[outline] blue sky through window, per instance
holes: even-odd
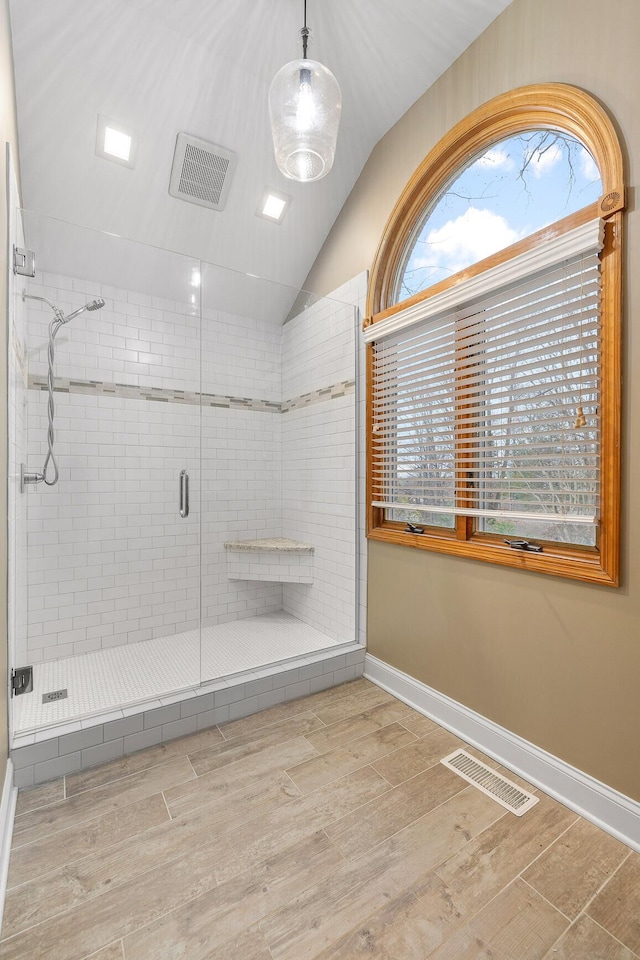
[[[405,259],[400,273],[396,301],[401,301],[597,200],[603,191],[600,176],[592,156],[580,142],[566,134],[548,130],[531,130],[498,142],[478,156],[445,189],[426,216]]]

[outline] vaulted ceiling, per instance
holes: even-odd
[[[308,0],[309,56],[326,64],[338,78],[344,99],[335,167],[323,180],[308,184],[293,183],[278,172],[272,152],[267,101],[269,83],[282,64],[300,56],[301,0],[11,0],[23,198],[25,207],[40,214],[91,227],[296,287],[301,285],[376,142],[508,4],[511,0]],[[238,164],[225,210],[219,213],[169,196],[168,187],[176,136],[182,130],[238,153]],[[138,137],[137,163],[133,170],[99,158],[94,151],[98,113],[131,128]],[[283,223],[277,226],[254,215],[265,186],[285,192],[294,198]]]

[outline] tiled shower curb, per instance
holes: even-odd
[[[364,673],[365,648],[357,643],[340,646],[340,652],[326,651],[247,672],[154,700],[17,737],[10,752],[14,767],[14,786],[25,787],[51,780],[137,751],[153,745],[193,733],[357,678]]]

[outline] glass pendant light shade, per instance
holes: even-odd
[[[269,93],[269,104],[275,159],[281,172],[290,179],[307,182],[320,179],[330,172],[334,159],[341,109],[341,95],[339,86],[332,72],[321,63],[304,58],[287,63],[278,72],[272,82]]]

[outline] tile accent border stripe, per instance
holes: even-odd
[[[640,804],[628,797],[436,690],[371,655],[366,653],[364,676],[374,683],[496,760],[540,789],[635,850],[640,853]]]
[[[282,414],[295,410],[317,403],[335,399],[355,393],[355,380],[348,380],[326,387],[317,390],[283,402],[281,406]]]
[[[191,391],[106,382],[102,381],[56,378],[55,393],[80,394],[169,403],[176,403],[233,409],[249,409],[257,411],[277,413],[281,412],[281,403],[277,401],[227,396]],[[29,388],[43,391],[47,390],[47,379],[41,376],[29,375]]]
[[[178,403],[230,409],[241,409],[273,413],[285,413],[318,403],[355,393],[355,380],[343,381],[283,402],[180,390],[114,383],[102,381],[56,378],[55,392],[74,394],[96,395],[121,398],[170,403]],[[47,390],[47,382],[45,377],[30,375],[28,381],[28,388],[43,391]]]

